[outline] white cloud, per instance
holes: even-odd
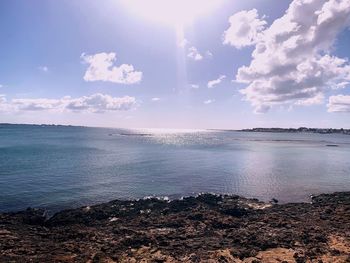
[[[191,88],[194,89],[199,89],[199,85],[197,84],[191,84]]]
[[[337,88],[344,88],[350,85],[350,82],[348,81],[345,81],[338,83],[336,87]]]
[[[13,99],[12,101],[12,105],[16,107],[18,110],[33,111],[48,110],[52,110],[60,108],[62,106],[62,101],[57,99],[52,99],[41,98],[37,99]]]
[[[136,98],[127,96],[121,97],[111,97],[113,96],[97,93],[89,96],[85,96],[77,98],[72,98],[68,96],[64,97],[60,99],[49,99],[45,98],[31,99],[14,99],[8,102],[5,96],[0,96],[0,104],[7,107],[2,107],[2,109],[6,108],[7,110],[18,111],[58,111],[60,112],[65,111],[69,111],[80,112],[78,111],[99,113],[107,111],[112,111],[129,110],[136,106]]]
[[[0,94],[0,111],[5,112],[9,111],[10,109],[10,107],[8,103],[7,102],[6,95],[2,94]]]
[[[133,65],[123,64],[119,66],[115,66],[114,64],[116,60],[116,53],[100,53],[93,55],[87,55],[83,53],[81,57],[85,63],[90,64],[84,76],[84,81],[105,81],[117,83],[122,84],[133,84],[141,82],[143,73],[139,71],[134,70]]]
[[[229,18],[230,27],[224,32],[223,39],[223,44],[229,44],[237,48],[241,48],[247,46],[254,45],[258,40],[260,36],[262,31],[265,29],[266,21],[262,19],[260,19],[258,13],[256,9],[253,9],[249,11],[242,11],[237,13],[233,15]]]
[[[160,98],[156,97],[155,97],[151,99],[154,103],[155,102],[162,100]]]
[[[178,41],[178,46],[182,48],[186,47],[189,43],[189,41],[185,38],[182,39]]]
[[[39,66],[38,69],[44,72],[48,72],[49,70],[47,66]]]
[[[335,96],[331,96],[329,99],[329,103],[327,104],[328,110],[328,112],[350,112],[350,96],[348,95],[339,95]]]
[[[216,101],[214,100],[209,99],[203,102],[205,104],[211,104]]]
[[[2,94],[0,94],[0,104],[6,103],[7,99],[6,101],[6,95]]]
[[[304,106],[308,106],[312,105],[323,104],[324,102],[324,94],[320,93],[315,96],[311,98],[297,100],[295,103],[295,105]]]
[[[67,99],[68,103],[66,104],[65,109],[76,111],[80,111],[81,110],[86,111],[97,112],[112,111],[129,110],[136,105],[136,98],[128,96],[120,97],[113,97],[109,95],[106,95],[98,93],[90,96],[84,96],[80,98],[74,99]]]
[[[226,77],[225,75],[220,75],[218,79],[212,80],[208,82],[207,87],[209,88],[213,88],[217,85],[221,83]]]
[[[190,44],[192,43],[185,38],[183,38],[178,41],[178,46],[186,50],[187,50],[187,57],[193,59],[191,60],[199,61],[204,59],[205,58],[209,59],[213,57],[213,53],[208,50],[202,53],[194,46]]]
[[[4,87],[2,86],[4,85],[0,84],[0,88]]]
[[[208,50],[205,52],[206,59],[207,58],[212,58],[213,56],[212,52]]]
[[[254,107],[256,112],[265,112],[275,105],[287,104],[291,105],[312,104],[319,103],[326,90],[332,89],[343,88],[350,79],[350,66],[347,60],[330,55],[336,36],[350,24],[350,0],[294,0],[281,18],[275,20],[270,27],[263,31],[255,41],[256,45],[252,55],[252,60],[249,66],[244,66],[239,69],[236,76],[236,81],[249,84],[241,92]]]
[[[188,53],[187,56],[192,59],[196,61],[202,60],[203,58],[203,57],[199,52],[196,47],[193,46],[188,49]]]

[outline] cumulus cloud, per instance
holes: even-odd
[[[51,110],[60,108],[62,106],[62,101],[60,100],[52,99],[41,98],[37,99],[13,99],[12,101],[12,105],[16,107],[17,109],[21,110],[30,111]]]
[[[155,97],[151,99],[154,103],[155,102],[162,100],[160,98],[156,97]]]
[[[188,49],[188,53],[187,56],[192,59],[196,61],[202,60],[203,59],[203,55],[200,54],[196,47],[193,46]]]
[[[242,11],[237,13],[233,15],[229,18],[230,27],[224,32],[223,39],[223,43],[231,45],[237,48],[240,48],[256,44],[260,36],[262,31],[264,30],[267,23],[263,18],[259,18],[258,11],[255,9],[248,11]]]
[[[120,97],[114,97],[107,95],[98,93],[90,96],[84,96],[79,98],[73,99],[67,98],[69,99],[63,99],[63,103],[65,104],[65,109],[76,111],[82,111],[80,110],[86,111],[97,112],[114,111],[129,110],[136,105],[136,98],[128,96]]]
[[[63,111],[86,112],[90,112],[99,113],[109,111],[116,111],[129,110],[136,106],[136,98],[127,96],[121,97],[111,97],[113,96],[97,93],[89,96],[85,96],[77,98],[72,98],[68,96],[64,97],[60,99],[49,99],[45,98],[31,99],[26,98],[22,99],[12,99],[11,101],[7,101],[5,95],[0,95],[0,105],[2,105],[1,109],[5,109],[15,111]]]
[[[211,104],[216,101],[214,100],[209,99],[203,102],[205,104]]]
[[[275,105],[287,104],[308,105],[320,103],[321,99],[325,92],[331,89],[344,88],[350,80],[350,66],[348,60],[331,55],[334,42],[340,32],[350,25],[350,0],[294,0],[283,16],[276,20],[264,31],[258,30],[258,37],[245,43],[255,43],[255,48],[252,54],[252,60],[249,66],[244,66],[239,69],[236,76],[237,81],[249,85],[241,92],[254,107],[256,112],[265,112]],[[248,14],[247,21],[253,17],[257,18],[257,12],[252,10],[239,15]]]
[[[344,88],[348,86],[349,86],[350,82],[346,81],[342,82],[341,82],[337,84],[337,88]]]
[[[197,84],[191,84],[191,88],[194,89],[199,89],[199,85]]]
[[[335,96],[331,96],[329,99],[329,103],[327,104],[328,110],[328,112],[350,112],[350,96],[348,95],[339,95]]]
[[[319,94],[311,98],[298,100],[294,103],[297,105],[304,106],[316,105],[319,104],[323,104],[324,102],[324,94],[320,93]]]
[[[116,59],[116,54],[112,52],[113,53],[100,53],[93,55],[87,55],[83,53],[81,56],[82,60],[89,65],[87,70],[83,78],[86,81],[103,81],[116,83],[121,84],[133,84],[141,82],[143,73],[134,69],[133,65],[127,64],[123,64],[119,66],[114,66]]]
[[[218,79],[212,80],[208,82],[207,87],[209,88],[213,88],[217,85],[221,83],[226,77],[225,75],[220,75]]]
[[[200,52],[195,46],[191,45],[191,42],[185,38],[181,38],[183,39],[178,40],[178,46],[184,49],[187,53],[187,57],[195,61],[200,61],[206,58],[207,59],[209,59],[213,57],[213,56],[212,52],[208,50],[204,52]]]

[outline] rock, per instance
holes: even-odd
[[[47,218],[46,215],[46,211],[42,209],[27,208],[23,213],[22,211],[22,219],[25,224],[34,225],[43,225],[45,222]]]
[[[246,209],[238,207],[234,207],[232,208],[227,208],[222,210],[222,213],[226,215],[237,217],[241,217],[247,214],[248,213]]]
[[[270,202],[270,203],[275,204],[276,204],[280,201],[276,200],[278,199],[272,198]]]
[[[66,210],[57,213],[48,220],[44,210],[30,208],[21,212],[0,214],[0,262],[170,262],[263,262],[275,262],[271,259],[289,262],[346,262],[350,252],[350,192],[314,196],[312,203],[270,205],[256,200],[233,196],[220,196],[207,194],[170,201],[152,198],[143,200],[123,201],[118,200],[93,206]]]

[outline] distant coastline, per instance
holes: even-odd
[[[242,129],[237,131],[246,132],[260,132],[281,133],[308,133],[327,134],[341,134],[350,135],[350,129],[346,129],[340,128],[341,129],[327,128],[313,128],[302,127],[298,128],[262,128]]]
[[[4,126],[29,126],[46,127],[78,127],[83,128],[81,127],[86,127],[88,126],[71,125],[55,124],[28,124],[12,123],[0,123],[0,128]]]
[[[278,133],[307,133],[328,134],[341,134],[350,135],[350,129],[338,128],[309,128],[305,127],[293,128],[288,128],[272,127],[268,128],[256,127],[257,128],[243,129],[208,129],[206,130],[216,131],[239,132],[255,132]],[[31,124],[9,123],[0,123],[0,128],[4,126],[26,126],[49,127],[67,127],[90,128],[113,128],[111,127],[100,127],[75,125],[55,124]],[[115,129],[119,129],[116,126]],[[124,127],[120,129],[125,129]]]

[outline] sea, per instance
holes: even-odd
[[[109,201],[116,199],[136,199],[148,197],[165,197],[172,199],[204,193],[231,194],[268,201],[275,197],[280,203],[291,202],[310,202],[310,195],[340,191],[350,191],[350,135],[302,133],[271,133],[205,130],[125,129],[37,125],[4,125],[0,126],[0,212],[24,210],[28,207],[44,208],[51,212]]]

